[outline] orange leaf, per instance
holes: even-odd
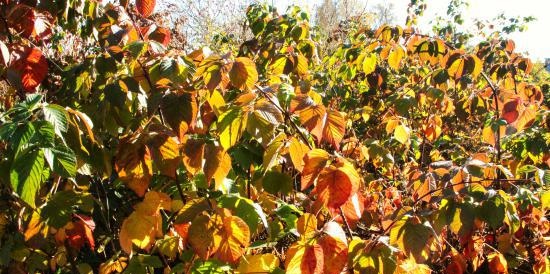
[[[232,163],[231,158],[227,152],[223,148],[218,146],[208,145],[206,146],[204,155],[205,161],[203,169],[208,183],[214,178],[215,184],[215,189],[219,189],[227,175],[232,167]]]
[[[139,138],[139,133],[134,136],[126,136],[120,141],[115,163],[115,167],[119,175],[119,179],[122,181],[139,196],[143,197],[149,185],[152,175],[152,167],[151,154],[148,147],[143,144],[140,140],[136,141],[133,138]]]
[[[185,138],[183,141],[183,146],[182,150],[183,162],[188,172],[194,176],[202,169],[204,150],[205,145],[204,141],[199,139]]]
[[[344,116],[341,112],[333,110],[329,110],[327,113],[326,119],[323,131],[322,139],[329,143],[338,150],[340,147],[340,143],[342,140],[345,133],[345,126],[346,122]]]
[[[490,272],[496,274],[501,274],[508,273],[508,269],[507,262],[503,255],[500,253],[494,252],[496,253],[493,253],[488,255],[489,267]]]
[[[317,244],[308,245],[305,240],[300,240],[300,241],[291,246],[287,251],[285,264],[287,273],[319,274],[323,273],[323,262],[324,264],[323,250],[321,245]]]
[[[359,176],[352,164],[343,160],[323,169],[319,175],[318,182],[314,191],[317,194],[319,201],[326,205],[330,209],[337,209],[345,203],[358,191],[360,180]]]
[[[136,7],[138,12],[144,17],[149,17],[153,12],[156,4],[156,0],[136,0]]]
[[[304,190],[313,184],[314,180],[318,177],[320,171],[325,167],[327,162],[329,159],[329,154],[325,150],[319,149],[313,149],[307,153],[304,157],[304,167],[302,171],[301,178],[301,190]]]
[[[236,216],[230,216],[224,218],[223,223],[223,228],[221,234],[222,239],[219,247],[215,257],[222,261],[230,263],[234,263],[238,262],[239,258],[243,255],[246,247],[248,247],[250,240],[250,231],[248,225],[240,218]]]
[[[300,172],[302,172],[305,164],[304,161],[304,157],[309,150],[309,147],[305,144],[294,137],[290,138],[289,153],[292,162],[295,168]]]
[[[255,63],[250,59],[246,57],[238,57],[233,64],[231,69],[229,72],[229,77],[231,81],[232,85],[239,89],[244,90],[253,90],[254,86],[258,80],[258,75]]]

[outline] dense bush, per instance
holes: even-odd
[[[103,5],[91,0],[47,2],[3,0],[1,6],[0,74],[7,85],[0,95],[0,264],[2,273],[48,272],[53,273],[209,273],[213,272],[274,273],[419,273],[524,272],[549,273],[548,244],[550,224],[545,214],[550,208],[550,126],[548,94],[531,74],[532,62],[514,51],[515,43],[493,34],[472,47],[451,28],[440,28],[441,38],[420,34],[414,26],[414,16],[423,10],[423,3],[411,3],[408,27],[383,25],[375,31],[349,21],[345,39],[328,56],[318,56],[318,43],[311,38],[308,14],[294,6],[281,16],[269,6],[252,5],[247,10],[248,25],[254,37],[240,45],[238,52],[212,52],[206,48],[187,53],[168,49],[171,32],[150,18],[155,6],[155,0],[122,1]]]

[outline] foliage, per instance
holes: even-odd
[[[12,0],[0,1],[2,21],[0,73],[10,88],[2,93],[0,120],[0,266],[8,272],[103,273],[226,273],[340,273],[344,271],[363,273],[451,273],[527,271],[547,274],[550,268],[548,253],[550,224],[545,213],[550,209],[550,121],[547,89],[532,74],[532,61],[514,52],[515,42],[493,35],[471,48],[450,27],[443,38],[417,33],[413,19],[424,10],[422,1],[411,3],[408,27],[383,25],[374,31],[366,27],[352,28],[345,41],[328,54],[319,56],[316,41],[311,38],[308,14],[294,6],[281,16],[269,6],[253,4],[245,11],[253,38],[243,43],[237,51],[213,52],[203,47],[187,54],[169,48],[170,32],[155,21],[155,0],[122,1],[103,5],[96,1],[80,0],[50,4]],[[74,52],[62,52],[72,46],[69,40],[81,46]]]

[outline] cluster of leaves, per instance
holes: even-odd
[[[3,91],[0,118],[0,209],[0,266],[11,273],[44,272],[69,273],[191,273],[340,273],[344,271],[362,273],[469,273],[474,271],[504,273],[514,269],[545,273],[550,271],[549,247],[550,223],[545,215],[550,208],[550,115],[543,93],[531,75],[532,61],[514,52],[514,42],[494,35],[473,48],[417,33],[414,27],[383,26],[376,30],[359,28],[329,56],[319,56],[309,33],[309,15],[295,6],[282,16],[270,7],[256,4],[245,11],[254,38],[243,43],[237,52],[214,53],[205,48],[187,54],[167,48],[171,32],[149,19],[155,8],[155,0],[123,1],[101,5],[96,1],[78,0],[50,4],[0,0],[3,27],[0,31],[0,71],[10,90]],[[86,48],[82,56],[64,56],[55,50],[63,49],[62,37],[79,40]]]

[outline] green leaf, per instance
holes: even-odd
[[[44,148],[44,154],[47,161],[52,171],[62,176],[67,177],[73,177],[76,175],[77,167],[77,162],[76,157],[73,151],[69,148],[62,145],[60,145],[55,148]]]
[[[152,268],[161,268],[163,265],[161,260],[156,256],[139,254],[133,257],[132,258],[123,273],[128,274],[142,274],[153,273]]]
[[[192,273],[195,274],[223,274],[228,273],[231,269],[231,267],[217,260],[212,260],[204,261],[197,260],[194,265],[192,269]]]
[[[13,134],[10,139],[10,142],[15,152],[15,157],[17,157],[18,153],[24,149],[31,139],[35,133],[35,129],[32,123],[27,123],[18,127]]]
[[[249,199],[233,195],[225,195],[219,198],[219,206],[233,210],[234,214],[242,219],[249,227],[252,233],[256,231],[259,223],[261,222],[267,229],[268,226],[266,216],[261,207]]]
[[[275,171],[268,171],[262,179],[262,185],[265,191],[271,194],[276,195],[280,192],[281,193],[286,194],[292,191],[293,187],[292,178],[290,175],[283,173]]]
[[[505,210],[506,206],[502,197],[497,195],[493,197],[488,200],[484,201],[478,211],[479,216],[482,220],[486,221],[491,228],[496,229],[502,226],[505,216]]]
[[[63,140],[63,134],[67,132],[68,128],[68,115],[66,110],[61,106],[54,104],[49,104],[43,107],[43,111],[45,120],[51,123],[54,127],[55,133]]]
[[[89,193],[79,193],[72,190],[65,191],[59,191],[53,195],[51,199],[45,204],[40,213],[41,217],[45,220],[46,224],[55,228],[60,228],[67,224],[71,220],[72,214],[76,212],[78,209],[85,212],[89,212],[93,209],[94,203],[93,196]]]
[[[398,246],[406,254],[415,258],[417,262],[422,262],[426,260],[427,254],[426,248],[428,250],[430,245],[429,243],[430,239],[433,235],[431,227],[426,224],[420,223],[417,217],[408,217],[406,215],[404,219],[397,221],[390,231],[390,244]]]
[[[44,165],[44,154],[42,150],[36,150],[31,152],[26,152],[15,159],[12,165],[10,175],[11,184],[13,191],[17,193],[21,199],[34,208],[35,206],[35,197],[42,184],[42,176]]]

